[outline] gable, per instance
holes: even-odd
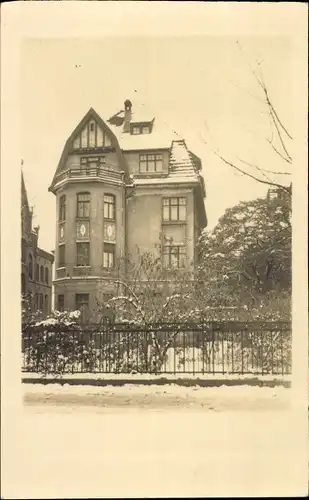
[[[72,147],[73,151],[76,150],[88,149],[99,148],[108,148],[112,146],[112,144],[110,136],[94,118],[90,117],[90,118],[79,132],[73,136]]]
[[[125,173],[125,179],[129,181],[129,173],[126,161],[119,147],[118,141],[114,133],[96,112],[92,107],[90,109],[67,140],[51,184],[48,190],[53,192],[54,187],[57,181],[58,176],[65,168],[68,156],[76,153],[77,155],[86,153],[95,154],[114,151],[118,160],[118,164]]]

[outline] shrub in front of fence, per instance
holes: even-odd
[[[81,328],[77,323],[79,316],[79,311],[76,312],[54,313],[54,317],[24,325],[22,336],[22,350],[24,354],[24,358],[23,367],[24,371],[41,373],[44,375],[51,374],[59,376],[65,373],[73,373],[81,369],[90,372],[95,370],[97,362],[97,355],[94,342],[82,332]]]
[[[102,373],[234,373],[287,374],[291,372],[291,339],[290,324],[286,322],[212,322],[196,324],[161,324],[149,325],[115,324],[87,327],[65,320],[53,322],[47,321],[26,327],[23,334],[24,371],[34,371],[39,373],[61,375],[65,373],[95,372]]]

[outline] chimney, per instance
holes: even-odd
[[[132,104],[130,100],[126,100],[124,103],[125,109],[124,114],[125,112],[124,119],[123,128],[123,132],[129,133],[130,131],[130,124],[132,116]]]

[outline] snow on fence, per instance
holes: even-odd
[[[199,374],[291,374],[291,325],[287,322],[244,322],[230,321],[198,324],[182,324],[172,323],[137,326],[126,324],[106,324],[102,326],[94,325],[86,327],[79,326],[71,327],[28,327],[23,333],[22,349],[23,355],[23,371],[31,371],[41,373],[167,373],[178,374],[182,373]]]

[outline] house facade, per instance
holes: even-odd
[[[32,312],[41,311],[46,315],[51,312],[52,292],[52,270],[54,259],[54,255],[38,247],[39,230],[38,226],[33,228],[32,222],[33,214],[32,210],[30,209],[23,174],[21,177],[21,288],[22,296],[29,296]]]
[[[105,121],[91,108],[67,140],[49,190],[56,195],[56,212],[55,291],[55,307],[60,310],[80,308],[92,321],[98,298],[98,290],[103,288],[107,300],[113,292],[113,283],[121,271],[126,272],[126,261],[137,259],[138,253],[150,251],[156,252],[164,269],[194,270],[197,261],[196,244],[201,231],[207,224],[204,202],[205,188],[201,173],[201,160],[188,149],[186,142],[153,117],[134,110],[131,102],[126,100],[123,109]]]

